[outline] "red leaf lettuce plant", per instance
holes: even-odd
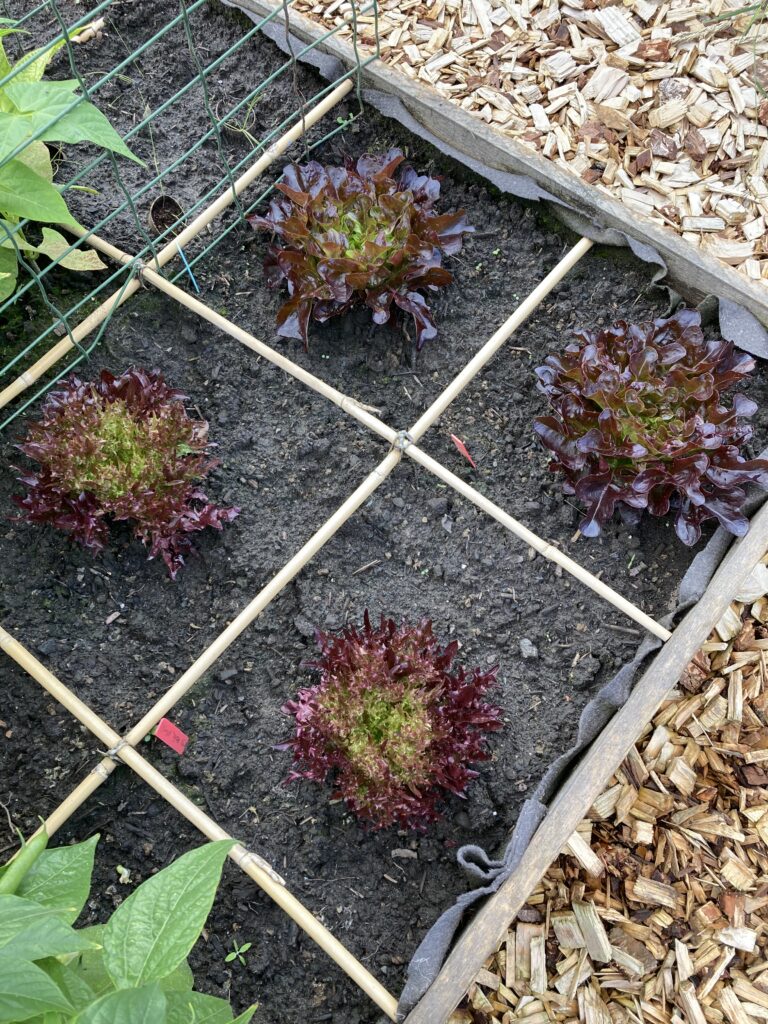
[[[70,534],[73,539],[92,551],[102,550],[108,538],[109,520],[132,521],[135,535],[150,548],[150,559],[160,554],[174,579],[192,545],[188,535],[210,526],[220,530],[238,515],[237,508],[219,508],[210,503],[198,484],[218,462],[208,458],[207,421],[190,419],[184,408],[184,394],[168,386],[159,372],[132,368],[117,377],[103,370],[97,382],[84,382],[74,375],[44,401],[41,420],[31,424],[20,450],[40,464],[39,470],[26,472],[19,479],[27,488],[27,494],[14,498],[27,522],[51,525]]]
[[[398,148],[383,155],[363,155],[355,162],[348,159],[344,167],[323,166],[315,162],[284,167],[283,181],[275,187],[283,194],[273,199],[266,216],[253,216],[248,220],[255,229],[270,231],[279,238],[271,246],[264,265],[269,287],[287,284],[289,297],[277,313],[278,334],[299,339],[307,346],[310,317],[322,323],[361,302],[372,310],[374,323],[383,324],[390,320],[393,304],[414,317],[417,348],[438,334],[423,292],[449,284],[453,275],[441,265],[442,256],[460,252],[464,234],[475,230],[467,224],[464,211],[439,216],[433,208],[441,193],[439,180],[404,166],[396,179],[395,172],[405,157]]]
[[[484,734],[501,728],[501,710],[484,702],[484,694],[495,681],[497,668],[484,672],[451,667],[459,647],[455,641],[441,648],[427,619],[415,627],[382,617],[378,627],[372,626],[367,610],[361,630],[349,625],[338,635],[316,633],[321,657],[307,666],[320,671],[320,683],[302,691],[282,709],[297,720],[295,737],[279,749],[292,749],[295,767],[288,781],[302,778],[320,782],[333,775],[336,793],[356,814],[379,829],[393,824],[420,829],[438,818],[437,803],[446,791],[463,797],[468,783],[479,774],[468,766],[473,761],[488,760]]]
[[[539,389],[548,397],[553,413],[534,420],[534,430],[554,456],[549,469],[564,474],[564,491],[587,507],[580,529],[585,536],[596,536],[617,508],[629,522],[638,522],[643,510],[660,517],[675,509],[675,532],[686,545],[699,541],[702,522],[714,518],[728,531],[739,536],[747,533],[748,521],[742,511],[745,493],[741,485],[751,481],[768,488],[768,460],[744,460],[739,450],[752,436],[752,427],[745,422],[758,407],[742,394],[734,394],[729,407],[723,403],[722,394],[751,373],[756,361],[725,340],[704,340],[698,312],[685,308],[669,318],[636,325],[620,321],[605,329],[576,331],[577,343],[569,344],[561,356],[549,356],[536,371]]]

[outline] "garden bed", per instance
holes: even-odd
[[[181,703],[172,717],[193,739],[181,760],[153,743],[146,754],[206,805],[214,819],[276,866],[294,892],[396,994],[404,965],[428,926],[466,885],[455,864],[455,847],[471,840],[492,849],[502,844],[526,795],[575,734],[579,712],[596,689],[635,652],[640,630],[417,468],[406,463],[364,506]],[[200,552],[173,583],[125,533],[96,561],[51,531],[10,523],[0,539],[4,575],[0,616],[10,630],[119,732],[132,725],[358,484],[383,455],[384,447],[336,409],[158,294],[147,290],[118,311],[89,369],[158,366],[209,422],[222,464],[210,482],[211,497],[244,510],[234,526],[200,541]],[[465,664],[501,665],[497,695],[506,723],[467,800],[448,803],[445,820],[424,835],[365,832],[317,785],[283,786],[290,758],[272,747],[290,731],[280,708],[310,676],[299,666],[314,651],[312,632],[360,618],[364,608],[414,619],[430,615],[439,636],[461,638]],[[374,327],[360,314],[312,330],[309,351],[274,337],[274,315],[281,298],[264,287],[261,268],[267,240],[239,228],[195,271],[205,302],[341,390],[381,410],[381,419],[397,427],[412,423],[575,240],[522,203],[503,198],[399,128],[369,111],[348,131],[323,147],[319,156],[330,164],[345,154],[402,145],[418,168],[442,173],[446,209],[464,207],[477,230],[453,264],[457,282],[435,301],[440,337],[414,359],[412,344],[398,331]],[[532,368],[561,346],[571,327],[663,314],[664,294],[651,287],[649,269],[621,251],[597,248],[588,253],[425,439],[425,449],[656,618],[671,610],[678,581],[695,552],[677,543],[668,522],[646,521],[635,535],[615,524],[597,541],[575,540],[579,511],[564,500],[530,428],[545,401],[533,388]],[[281,1024],[317,1020],[374,1021],[376,1008],[250,883],[229,871],[194,963],[199,989],[219,993],[231,987],[234,1003],[261,1002],[260,1019]],[[4,660],[0,776],[11,781],[8,809],[21,828],[32,829],[94,764],[95,745],[19,671]],[[127,772],[120,772],[63,829],[62,840],[103,832],[94,883],[103,900],[89,904],[89,921],[103,918],[128,890],[118,882],[118,863],[139,881],[199,840],[195,833]],[[103,42],[83,55],[83,67],[110,67],[147,32],[143,4],[113,9]],[[142,86],[115,100],[109,116],[125,132],[139,102],[169,89],[176,65],[170,51],[143,67]],[[224,50],[243,30],[233,13],[209,10],[205,46]],[[756,419],[755,453],[768,439],[767,380],[762,366],[749,390],[762,407]],[[99,198],[79,200],[77,215],[89,223],[120,199],[105,188]],[[175,130],[198,136],[206,123],[205,111],[191,98]],[[252,50],[260,78],[284,59],[270,43],[259,39]],[[184,204],[197,198],[199,181],[171,178],[167,188]],[[155,133],[156,160],[170,161],[178,142],[170,129]],[[254,943],[244,966],[223,963],[233,938]],[[276,123],[291,91],[264,99],[264,124]],[[0,515],[12,516],[13,473],[5,473],[1,484]],[[6,433],[5,466],[22,461],[11,445],[25,425],[21,419]],[[214,171],[215,145],[201,149],[200,180]],[[479,467],[473,472],[449,439],[452,432],[463,440]],[[135,250],[128,223],[111,241]],[[224,76],[211,84],[213,102],[233,83]],[[317,91],[312,75],[301,70],[299,88]],[[163,2],[152,9],[159,20],[176,8]],[[243,144],[235,135],[221,140],[229,153]],[[524,659],[523,639],[537,650]]]

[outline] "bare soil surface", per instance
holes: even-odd
[[[292,890],[396,994],[402,985],[404,967],[427,928],[467,885],[455,863],[455,847],[470,841],[498,849],[549,762],[573,740],[583,704],[632,655],[641,636],[633,624],[407,460],[184,699],[171,717],[192,739],[183,758],[150,740],[141,751],[228,830],[276,866]],[[159,367],[209,422],[221,462],[207,490],[218,502],[241,505],[242,515],[225,533],[206,536],[176,583],[124,532],[98,560],[70,545],[64,535],[12,522],[17,440],[33,407],[7,431],[0,494],[0,622],[121,733],[135,723],[381,460],[387,449],[334,406],[149,289],[138,294],[117,314],[87,370]],[[284,785],[290,757],[273,749],[290,731],[280,706],[311,678],[301,663],[313,654],[313,630],[361,620],[363,609],[413,619],[430,616],[440,637],[460,637],[464,663],[501,666],[495,695],[507,722],[466,801],[449,800],[443,821],[425,835],[363,829],[317,784]],[[410,425],[574,241],[530,206],[505,198],[392,123],[368,112],[318,152],[324,162],[400,144],[419,168],[442,174],[445,210],[464,207],[477,230],[451,265],[457,280],[434,300],[441,335],[416,357],[407,326],[375,328],[363,312],[312,330],[309,351],[274,336],[274,314],[282,298],[264,288],[261,266],[268,240],[239,227],[195,269],[205,302],[344,391],[377,408],[396,429]],[[545,403],[534,387],[533,368],[564,344],[572,327],[657,316],[665,312],[664,295],[650,286],[650,270],[624,252],[598,247],[588,254],[425,438],[426,449],[542,536],[559,546],[650,614],[660,616],[672,609],[677,585],[694,552],[679,545],[669,522],[645,520],[635,534],[616,522],[598,541],[574,539],[580,511],[565,500],[530,427]],[[192,958],[199,989],[262,1005],[255,1020],[277,1024],[334,1021],[369,1024],[380,1016],[370,1002],[246,877],[229,867],[206,931]],[[96,762],[99,744],[7,659],[0,662],[0,799],[25,831],[56,806]],[[59,842],[101,833],[94,888],[83,922],[101,920],[143,879],[201,840],[198,834],[127,769],[120,769],[61,831]],[[127,71],[98,101],[123,133],[195,72],[178,29]],[[85,80],[110,68],[179,9],[167,0],[153,4],[121,2],[108,9],[105,39],[78,52]],[[164,167],[206,129],[207,116],[198,91],[190,91],[135,148]],[[285,60],[270,42],[258,37],[208,81],[212,107]],[[188,208],[220,173],[215,138],[167,179],[167,191]],[[208,4],[193,18],[201,59],[210,62],[247,29],[235,14]],[[291,76],[271,87],[257,108],[256,134],[281,121],[296,100]],[[83,222],[94,223],[121,199],[107,175],[99,196],[80,196],[72,203]],[[763,367],[750,389],[760,402],[755,451],[768,439]],[[113,225],[111,240],[133,251],[139,244],[129,218]],[[242,136],[227,133],[221,144],[232,165],[248,152]],[[253,943],[244,966],[223,962],[234,941]],[[145,172],[122,161],[125,182],[135,188]],[[478,465],[473,471],[449,438],[460,436]],[[310,96],[320,84],[302,68],[297,85]],[[130,886],[118,884],[117,864],[131,870]],[[14,839],[0,821],[0,849]],[[61,3],[66,17],[80,15],[79,6]],[[53,73],[70,74],[61,56]]]

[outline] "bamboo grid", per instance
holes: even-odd
[[[120,289],[76,329],[83,338],[143,283],[154,287],[255,352],[325,398],[390,445],[387,454],[334,513],[267,584],[124,737],[118,734],[6,630],[0,627],[0,648],[108,748],[106,756],[47,818],[43,826],[53,835],[106,780],[120,763],[127,765],[209,839],[228,838],[226,831],[166,779],[135,748],[325,544],[390,475],[405,455],[432,473],[528,545],[664,642],[672,633],[551,544],[542,539],[422,450],[417,443],[520,325],[592,246],[590,240],[582,238],[537,286],[408,430],[391,428],[360,403],[327,384],[167,280],[158,270],[177,252],[176,244],[167,246],[149,263],[127,254],[90,232],[85,232],[91,245],[118,263],[130,266],[133,272],[129,287]],[[398,1001],[289,891],[284,881],[263,858],[238,843],[230,853],[231,859],[307,933],[391,1019],[396,1019]],[[179,240],[183,245],[201,231],[302,134],[296,125],[268,149],[237,181],[190,224]],[[348,78],[307,114],[301,127],[310,127],[353,88]],[[0,406],[25,390],[37,378],[27,373],[12,385],[13,394],[0,399]],[[73,345],[67,337],[46,356],[48,368]]]

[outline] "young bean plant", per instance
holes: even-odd
[[[727,403],[724,394],[751,374],[756,361],[725,340],[704,339],[698,312],[684,308],[669,318],[636,325],[621,320],[606,329],[576,331],[576,340],[559,355],[549,356],[536,371],[539,389],[548,397],[552,413],[534,420],[534,429],[552,456],[549,469],[564,475],[564,493],[575,496],[587,509],[579,528],[585,536],[596,536],[617,510],[630,522],[636,523],[645,509],[656,517],[675,511],[675,533],[687,546],[699,541],[702,523],[713,518],[732,534],[742,536],[749,527],[743,510],[746,482],[768,487],[768,460],[746,459],[740,452],[753,434],[748,420],[758,407],[743,394],[735,393]]]
[[[134,889],[103,925],[73,928],[87,904],[90,909],[105,898],[98,892],[89,893],[98,834],[82,843],[48,849],[44,831],[24,844],[14,858],[0,868],[0,1020],[6,1024],[129,1024],[140,1021],[155,1024],[248,1024],[257,1009],[253,1005],[235,1018],[228,1001],[194,991],[194,977],[186,959],[203,930],[217,891],[224,861],[235,840],[212,842],[187,852]]]
[[[62,40],[42,49],[28,52],[12,65],[2,39],[25,33],[13,21],[0,17],[0,79],[8,79],[0,88],[0,303],[15,292],[21,259],[35,260],[40,256],[59,261],[61,266],[74,271],[103,270],[104,265],[94,250],[77,248],[68,253],[70,242],[51,225],[78,226],[68,209],[60,187],[53,183],[54,171],[47,142],[68,143],[88,142],[141,164],[99,109],[78,93],[78,81],[42,81],[50,61],[66,43]],[[27,220],[32,222],[32,236],[22,224]]]
[[[160,555],[174,579],[192,547],[190,534],[210,527],[220,530],[238,515],[238,508],[219,508],[210,502],[199,484],[218,462],[209,458],[208,423],[188,417],[183,393],[168,386],[159,372],[132,368],[117,377],[104,370],[96,382],[85,382],[73,375],[44,401],[41,420],[30,425],[25,441],[17,447],[40,466],[18,477],[27,489],[26,495],[14,497],[26,522],[53,525],[93,552],[101,550],[107,541],[110,521],[130,521],[135,534],[150,550],[150,559]]]
[[[424,294],[451,283],[453,275],[442,266],[442,258],[460,252],[465,234],[475,230],[467,224],[464,211],[440,215],[434,208],[440,193],[440,181],[403,165],[404,154],[396,148],[382,155],[363,155],[356,161],[348,160],[343,167],[323,166],[316,162],[284,167],[283,180],[275,187],[282,193],[272,201],[267,214],[249,218],[254,229],[268,231],[275,236],[264,265],[269,287],[287,286],[289,297],[276,314],[278,334],[300,340],[307,346],[310,318],[322,323],[359,303],[370,308],[375,324],[389,322],[393,305],[414,317],[417,348],[438,334]]]
[[[350,809],[377,829],[394,824],[420,829],[438,818],[438,801],[448,793],[463,797],[469,783],[478,773],[469,765],[487,759],[486,734],[501,728],[501,710],[484,701],[484,695],[495,681],[497,669],[468,671],[460,666],[452,667],[459,646],[456,640],[442,648],[426,620],[415,626],[382,617],[379,626],[373,626],[366,610],[362,630],[350,625],[337,635],[317,632],[320,657],[308,665],[320,673],[320,682],[300,691],[295,701],[288,702],[282,710],[296,719],[296,736],[279,748],[292,750],[295,766],[288,780],[307,779],[318,782],[333,778],[336,796],[343,798]]]

